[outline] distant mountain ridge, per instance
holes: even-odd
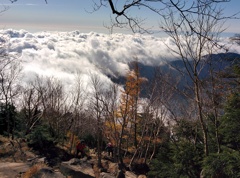
[[[199,65],[203,66],[200,73],[199,74],[201,79],[206,79],[209,77],[209,73],[210,67],[215,72],[221,72],[226,71],[226,72],[234,66],[232,65],[240,65],[240,54],[236,53],[220,53],[218,54],[213,54],[205,56],[204,56],[202,61]],[[186,73],[186,68],[185,70],[184,62],[181,60],[173,60],[175,61],[170,61],[167,63],[163,65],[157,66],[152,66],[146,65],[142,63],[138,63],[140,71],[140,76],[145,78],[149,80],[150,81],[154,78],[155,72],[157,71],[157,67],[161,72],[171,74],[174,76],[182,77],[181,78],[179,83],[179,87],[182,88],[186,86],[186,84],[191,84],[192,82],[190,78]],[[124,77],[120,77],[114,78],[109,76],[114,83],[117,83],[122,85],[126,83],[126,78]],[[133,70],[133,64],[132,66],[130,62],[129,64],[129,68]],[[179,71],[181,71],[181,75],[179,75]]]

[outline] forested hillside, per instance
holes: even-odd
[[[13,75],[18,70],[12,71],[16,61],[7,59],[1,73],[5,78],[2,82],[1,93],[2,97],[0,119],[1,135],[12,139],[19,138],[24,138],[33,149],[49,150],[50,147],[58,145],[65,148],[68,153],[74,155],[76,145],[80,139],[84,139],[90,148],[96,148],[100,161],[106,145],[110,141],[114,146],[114,161],[119,162],[127,168],[137,173],[144,173],[149,177],[162,176],[178,177],[180,175],[190,177],[196,177],[200,174],[226,176],[235,176],[239,168],[239,130],[238,125],[239,109],[239,54],[220,54],[211,59],[204,61],[201,80],[202,112],[208,138],[208,157],[204,156],[204,149],[202,129],[193,102],[194,93],[193,85],[188,76],[183,75],[183,63],[175,61],[165,65],[153,68],[134,62],[130,64],[131,70],[122,81],[123,87],[116,83],[106,88],[97,75],[91,75],[91,92],[82,89],[80,77],[76,84],[75,93],[66,93],[61,83],[53,78],[38,78],[27,86],[15,86]],[[14,100],[14,96],[18,96],[19,100]]]

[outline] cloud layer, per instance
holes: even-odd
[[[78,31],[68,32],[49,32],[31,33],[24,30],[1,30],[2,37],[7,36],[9,40],[8,49],[10,53],[17,53],[21,56],[20,58],[23,62],[24,76],[24,80],[29,80],[36,73],[41,75],[52,76],[58,78],[67,84],[71,84],[71,81],[76,73],[80,73],[87,76],[89,72],[95,72],[103,79],[107,80],[107,76],[124,76],[128,70],[128,63],[136,58],[144,64],[154,66],[160,65],[165,59],[170,60],[174,58],[164,43],[165,43],[174,48],[174,45],[169,38],[160,38],[152,36],[115,34],[109,35],[96,33],[92,32],[88,33],[82,33]],[[232,44],[232,52],[240,51],[240,47]],[[226,38],[222,40],[224,44],[229,43]]]

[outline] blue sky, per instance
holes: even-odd
[[[14,29],[25,29],[31,32],[44,31],[71,31],[78,30],[82,32],[88,32],[93,31],[103,33],[109,33],[108,29],[103,26],[110,24],[110,18],[111,10],[104,7],[97,11],[93,13],[89,13],[93,8],[93,0],[49,0],[47,5],[44,0],[19,0],[15,3],[11,4],[9,0],[1,0],[0,5],[4,5],[10,8],[5,12],[0,14],[1,29],[13,28]],[[227,15],[240,11],[240,0],[233,0],[229,3],[223,3],[223,6]],[[240,33],[240,20],[232,20],[225,23],[228,28],[226,32],[236,33]],[[149,16],[146,12],[141,10],[141,15],[149,17],[146,19],[151,25],[151,21],[155,20],[156,16]],[[122,30],[115,30],[115,32],[130,33],[130,31]],[[96,2],[99,0],[95,0]]]
[[[106,13],[107,9],[102,9],[99,11],[93,13],[89,13],[86,11],[92,11],[92,1],[88,0],[51,0],[48,1],[47,5],[44,0],[19,0],[16,3],[10,4],[8,0],[4,0],[5,4],[10,8],[0,16],[1,24],[2,28],[7,28],[26,29],[32,31],[39,31],[48,30],[53,31],[60,31],[83,30],[84,32],[95,31],[102,31],[106,30],[103,26],[104,19],[109,20],[106,15],[111,12],[107,12]]]

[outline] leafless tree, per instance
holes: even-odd
[[[21,62],[18,58],[18,56],[16,56],[9,54],[8,49],[8,38],[5,34],[0,34],[0,104],[4,105],[5,110],[7,113],[6,119],[8,136],[11,134],[13,140],[14,136],[14,132],[15,120],[14,118],[12,122],[13,126],[14,127],[10,128],[10,107],[14,107],[15,103],[14,103],[16,98],[19,93],[20,89],[19,81],[18,80],[20,76],[21,70]],[[3,5],[0,5],[0,15],[8,9],[9,8]]]
[[[90,108],[88,109],[91,109],[92,117],[95,118],[95,119],[97,123],[97,132],[96,130],[97,136],[97,148],[98,162],[98,166],[101,167],[102,152],[103,134],[103,125],[105,121],[104,120],[103,114],[104,112],[104,105],[103,103],[104,99],[103,95],[104,89],[104,84],[100,79],[100,78],[97,74],[91,73],[90,74]]]
[[[230,38],[233,42],[239,45],[240,45],[240,34],[235,34],[234,36]]]
[[[38,89],[36,83],[38,83],[38,81],[37,80],[41,78],[37,77],[36,76],[36,80],[25,85],[23,88],[21,96],[19,98],[21,102],[20,106],[21,108],[21,114],[23,115],[25,123],[25,130],[26,128],[25,134],[27,134],[31,132],[31,131],[39,120],[42,118],[43,109],[41,100],[42,98],[42,94]]]
[[[203,5],[201,1],[197,4],[196,14],[188,14],[186,22],[186,16],[176,16],[173,11],[169,11],[169,16],[164,20],[162,28],[172,39],[176,46],[176,50],[172,49],[173,53],[180,57],[183,62],[184,66],[184,71],[193,83],[192,91],[194,95],[193,101],[194,101],[196,108],[196,113],[201,125],[203,133],[204,143],[204,151],[207,156],[208,154],[208,140],[207,127],[203,110],[203,103],[204,103],[202,91],[203,91],[202,79],[201,79],[200,75],[206,63],[203,56],[207,54],[209,48],[213,48],[220,47],[215,42],[217,41],[218,35],[222,31],[221,24],[221,16],[222,10],[212,6]]]
[[[15,100],[20,91],[19,78],[21,73],[21,69],[22,69],[20,64],[21,62],[14,56],[8,55],[3,52],[3,56],[0,57],[1,58],[0,69],[0,102],[4,104],[5,106],[6,111],[8,111],[6,121],[7,119],[8,126],[7,131],[8,129],[8,134],[12,133],[12,138],[13,136],[13,127],[10,132],[10,112],[8,107],[15,104]]]
[[[9,7],[1,4],[0,7],[0,14],[3,13],[9,9]]]
[[[118,85],[116,84],[112,84],[109,88],[109,89],[104,92],[104,99],[103,103],[104,107],[104,114],[105,120],[104,131],[104,135],[109,143],[110,141],[112,145],[113,143],[114,148],[114,152],[113,156],[115,161],[118,162],[119,162],[119,157],[115,157],[121,153],[117,152],[122,148],[119,149],[119,138],[120,132],[118,126],[119,126],[117,112],[119,105],[119,98],[118,98],[120,94],[119,95],[120,90]]]
[[[230,16],[226,17],[218,16],[219,17],[213,16],[218,12],[217,8],[215,8],[218,4],[230,2],[232,0],[194,0],[190,1],[186,0],[126,0],[122,1],[114,0],[93,0],[93,11],[97,11],[102,7],[109,7],[114,17],[111,19],[111,23],[110,28],[112,32],[114,27],[123,28],[130,28],[133,32],[144,33],[153,33],[155,26],[150,27],[145,25],[148,17],[141,17],[141,10],[144,9],[148,12],[155,15],[159,17],[157,24],[159,20],[161,21],[169,18],[169,12],[174,12],[174,14],[182,18],[176,24],[178,27],[186,23],[194,33],[198,33],[198,31],[195,27],[193,22],[190,16],[193,16],[201,14],[207,16],[220,20],[232,18],[236,18],[237,13],[234,13]],[[199,8],[203,8],[201,7],[206,7],[211,8],[214,13],[214,15],[199,11]],[[19,0],[10,0],[13,3]],[[45,0],[46,4],[49,1]]]
[[[45,122],[47,123],[54,133],[53,133],[56,139],[60,139],[61,137],[66,135],[67,129],[68,124],[67,124],[70,119],[71,115],[69,113],[70,109],[68,104],[67,101],[68,95],[66,94],[62,83],[56,79],[52,77],[38,77],[35,83],[35,87],[41,97],[41,103],[43,115],[42,116]]]
[[[175,24],[180,26],[184,23],[187,23],[192,30],[197,33],[197,29],[195,29],[193,22],[189,18],[189,14],[193,15],[197,15],[201,13],[202,15],[211,16],[215,18],[220,18],[214,16],[210,14],[206,14],[203,12],[199,12],[199,8],[206,6],[215,10],[214,7],[219,4],[229,2],[232,0],[199,0],[195,0],[191,1],[185,0],[126,0],[122,1],[114,0],[94,0],[94,4],[93,9],[97,10],[102,7],[109,7],[111,10],[114,17],[111,21],[112,23],[111,28],[117,27],[121,28],[125,28],[129,27],[133,32],[144,33],[150,33],[154,31],[153,27],[148,28],[145,24],[148,17],[142,17],[140,12],[144,8],[150,15],[150,13],[154,14],[158,17],[160,21],[169,18],[169,12],[174,12],[177,16],[182,17],[182,20]]]
[[[88,94],[85,87],[83,82],[81,73],[77,73],[75,77],[74,83],[71,91],[70,92],[70,96],[68,102],[72,116],[68,124],[68,129],[72,134],[70,148],[71,151],[75,143],[74,142],[74,136],[82,137],[86,135],[87,134],[94,134],[94,126],[96,125],[94,121],[90,116],[90,114],[88,114],[87,102]]]

